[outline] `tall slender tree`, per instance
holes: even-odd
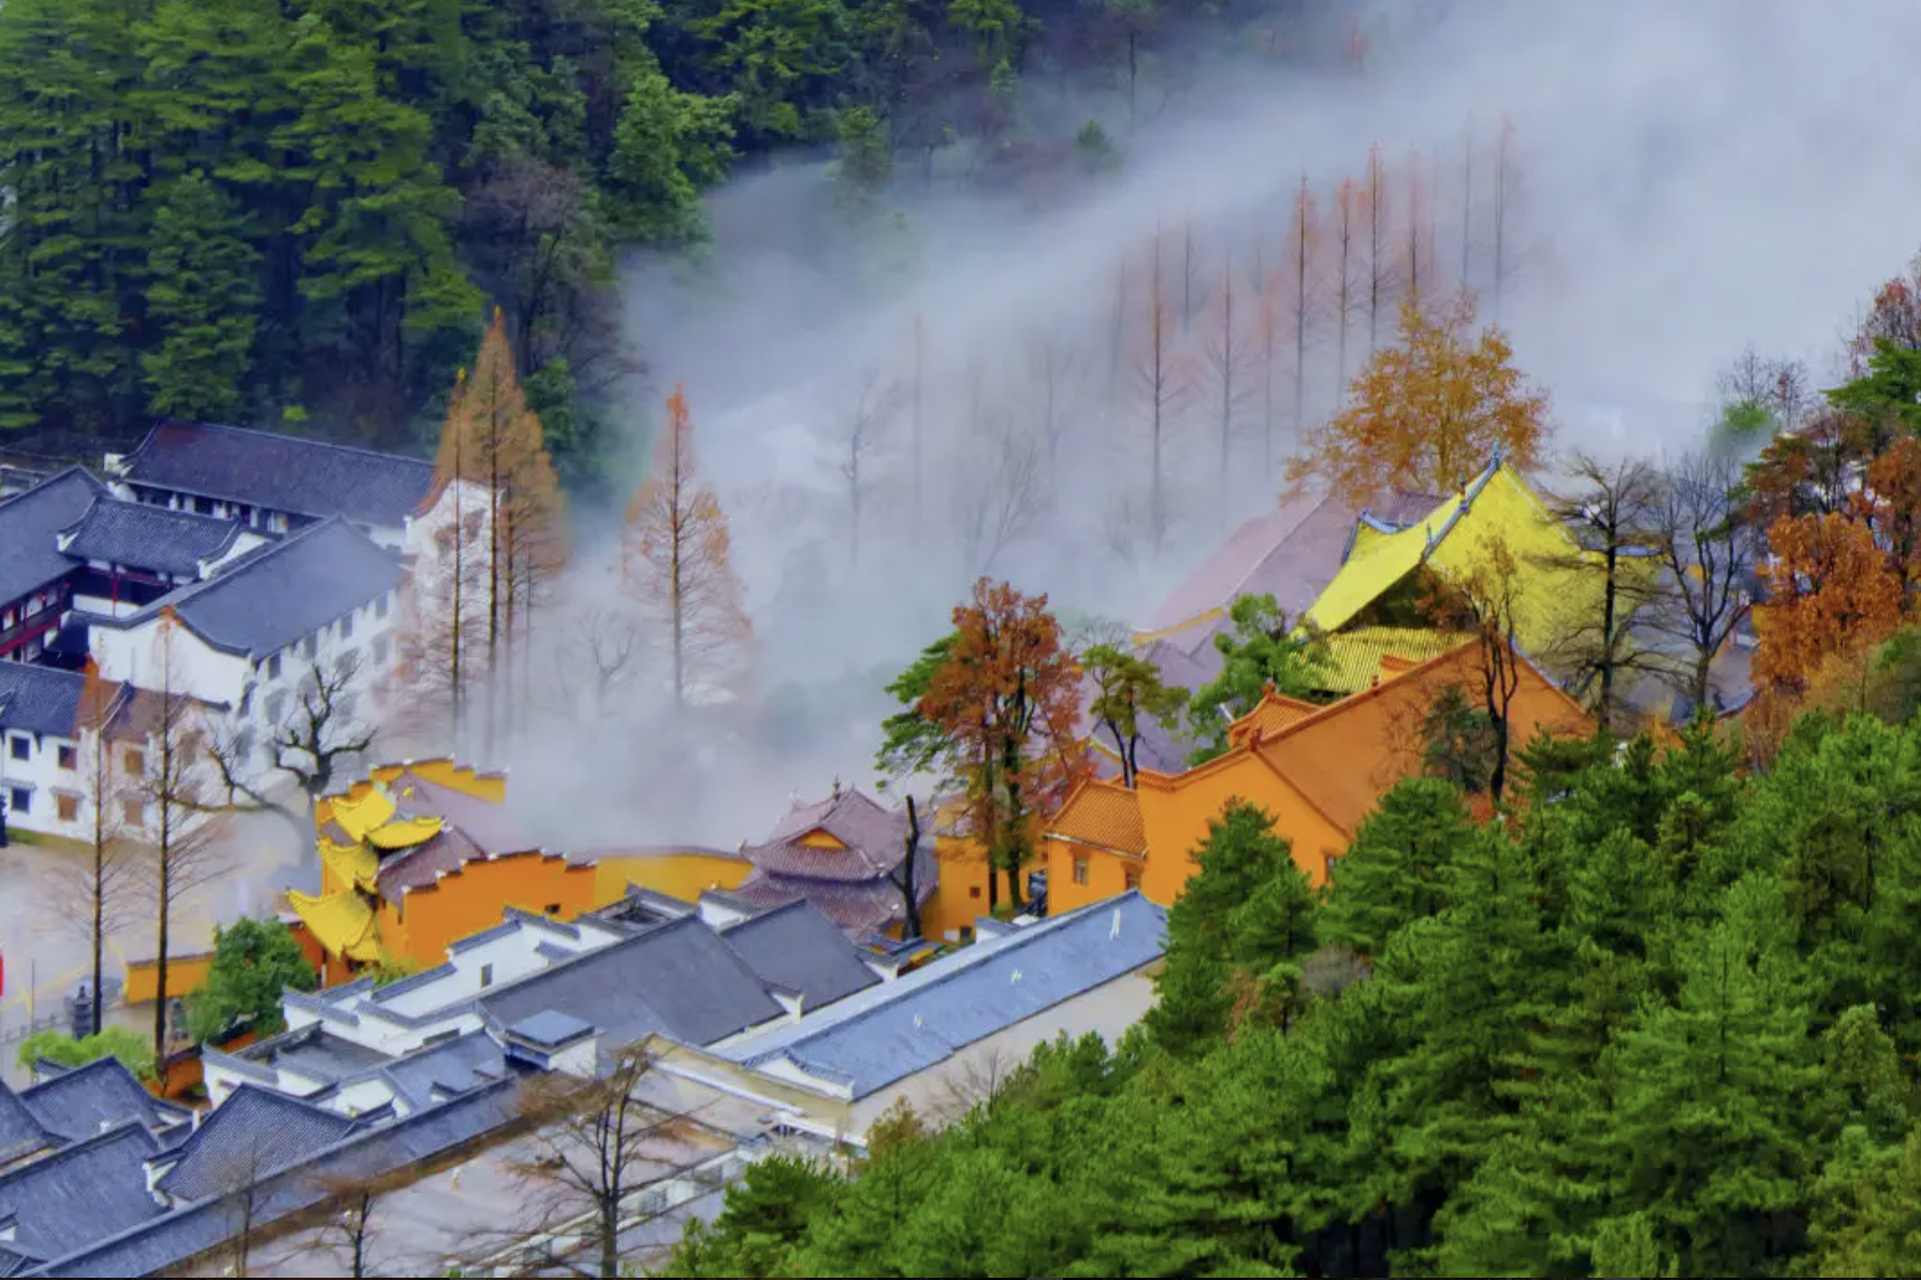
[[[135,845],[124,829],[124,802],[134,781],[116,757],[110,731],[115,714],[123,704],[123,687],[101,680],[96,665],[88,661],[75,714],[77,788],[86,826],[87,860],[80,875],[62,885],[57,905],[63,920],[88,946],[90,961],[91,1026],[102,1027],[105,946],[107,938],[129,922],[137,905],[135,877],[139,869]]]
[[[728,526],[716,492],[705,483],[699,471],[685,393],[679,385],[667,401],[667,421],[656,442],[652,470],[629,504],[620,554],[623,593],[651,629],[665,632],[675,712],[683,713],[693,691],[737,682],[746,675],[752,633],[744,602],[744,591],[731,566]]]
[[[1347,392],[1348,342],[1361,291],[1366,282],[1356,278],[1358,238],[1367,226],[1367,194],[1365,188],[1348,178],[1343,180],[1336,192],[1333,217],[1332,308],[1336,332],[1336,379],[1332,413],[1338,413]]]
[[[1283,269],[1286,295],[1286,325],[1293,344],[1291,444],[1298,446],[1307,434],[1306,399],[1310,337],[1321,310],[1322,295],[1318,259],[1320,232],[1317,208],[1304,174],[1291,209]],[[1275,445],[1271,437],[1266,442],[1264,474],[1274,475]]]
[[[1229,508],[1232,441],[1237,434],[1250,389],[1248,384],[1254,352],[1254,335],[1248,325],[1242,298],[1237,295],[1233,261],[1230,253],[1207,318],[1203,352],[1208,380],[1208,400],[1218,440],[1217,500],[1221,520],[1225,522]]]
[[[1391,243],[1392,229],[1391,196],[1387,171],[1377,143],[1370,148],[1363,183],[1367,252],[1366,298],[1369,358],[1374,355],[1379,346],[1382,322],[1394,302],[1394,267]]]
[[[1148,446],[1148,533],[1152,554],[1158,558],[1171,522],[1169,482],[1172,442],[1188,387],[1187,367],[1180,351],[1164,279],[1162,242],[1158,233],[1153,244],[1145,301],[1145,325],[1132,366],[1134,397],[1145,426]]]

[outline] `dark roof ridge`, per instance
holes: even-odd
[[[204,430],[251,436],[282,442],[289,441],[303,445],[346,452],[388,461],[402,461],[432,468],[435,463],[426,459],[308,436],[184,418],[165,417],[157,421],[135,448],[124,455],[124,460],[129,463],[144,450],[157,431],[167,426],[185,426]],[[172,484],[158,487],[179,488]],[[191,490],[178,489],[183,493]]]

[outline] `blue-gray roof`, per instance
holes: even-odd
[[[58,551],[57,534],[78,520],[104,487],[84,469],[76,466],[53,476],[34,488],[0,502],[0,605],[6,605],[57,580],[78,567],[78,562]]]
[[[15,1218],[15,1248],[44,1259],[159,1216],[162,1211],[146,1190],[144,1161],[159,1148],[154,1138],[140,1125],[123,1125],[42,1158],[0,1178],[0,1218]]]
[[[432,1104],[436,1087],[451,1097],[493,1083],[508,1073],[504,1056],[498,1044],[483,1031],[474,1031],[426,1048],[398,1060],[380,1074],[416,1111]]]
[[[22,662],[0,661],[0,726],[25,732],[73,738],[85,680],[82,674]]]
[[[111,1125],[132,1121],[152,1131],[190,1118],[184,1109],[157,1101],[120,1060],[109,1055],[36,1084],[21,1093],[20,1098],[45,1128],[72,1142],[88,1138]]]
[[[429,462],[315,440],[219,425],[162,420],[125,460],[127,478],[132,483],[318,518],[337,516],[367,524],[398,526],[426,500],[434,470]]]
[[[247,1047],[238,1055],[244,1060],[258,1064],[272,1064],[323,1082],[332,1082],[390,1064],[395,1056],[329,1032],[324,1024],[317,1023],[267,1039]]]
[[[577,1017],[551,1009],[546,1009],[516,1021],[506,1029],[509,1035],[546,1048],[559,1048],[593,1032],[593,1025]]]
[[[230,1194],[238,1187],[281,1170],[341,1140],[356,1122],[330,1111],[259,1086],[243,1083],[221,1104],[180,1149],[179,1161],[159,1180],[159,1189],[180,1200],[198,1201]]]
[[[877,984],[881,978],[862,960],[860,951],[826,914],[806,900],[798,900],[729,926],[722,931],[724,938],[766,983],[802,993],[804,1010],[820,1007]]]
[[[797,1023],[771,1029],[723,1051],[728,1058],[753,1066],[784,1056],[805,1070],[847,1085],[858,1099],[935,1065],[966,1046],[1133,971],[1161,956],[1165,945],[1165,912],[1136,891],[963,948],[895,981],[861,992]]]
[[[504,1081],[381,1127],[358,1129],[308,1160],[267,1179],[255,1192],[254,1220],[261,1225],[314,1205],[326,1197],[329,1180],[368,1179],[438,1156],[519,1119],[513,1082]],[[145,1275],[168,1268],[224,1243],[236,1229],[231,1206],[213,1201],[178,1210],[102,1239],[99,1232],[64,1243],[65,1253],[31,1274],[54,1275]],[[134,1185],[144,1193],[144,1173],[137,1170]]]
[[[64,548],[65,556],[177,575],[197,575],[199,563],[227,554],[243,530],[236,522],[117,499],[103,494],[97,497],[80,519],[60,533],[63,538],[70,537]]]
[[[744,959],[698,917],[686,917],[588,953],[482,995],[480,1003],[489,1015],[508,1026],[547,1009],[567,1013],[600,1027],[613,1044],[633,1043],[657,1032],[688,1045],[701,1046],[782,1015],[783,1010]]]
[[[326,520],[276,543],[248,551],[211,579],[178,588],[123,619],[92,618],[93,625],[125,628],[143,623],[163,608],[172,607],[190,630],[215,648],[261,658],[278,651],[398,586],[402,572],[396,557],[343,520]]]
[[[58,1143],[60,1137],[47,1131],[34,1114],[4,1082],[0,1080],[0,1166]]]

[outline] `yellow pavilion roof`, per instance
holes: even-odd
[[[441,831],[445,823],[444,818],[429,816],[417,816],[387,822],[367,832],[363,839],[377,850],[389,851],[410,848],[426,842]]]
[[[1420,522],[1392,534],[1368,528],[1335,578],[1305,614],[1305,622],[1327,634],[1337,632],[1424,562],[1450,579],[1464,579],[1486,563],[1496,542],[1504,545],[1516,561],[1516,628],[1521,646],[1539,653],[1567,633],[1567,623],[1588,615],[1601,586],[1598,575],[1584,570],[1579,562],[1595,558],[1517,473],[1498,461],[1482,472],[1467,488],[1439,505]],[[1366,688],[1378,666],[1378,656],[1357,685],[1361,672],[1343,672],[1349,688]],[[1408,658],[1433,657],[1443,649],[1431,646],[1418,652],[1402,647],[1385,650]],[[1366,663],[1366,646],[1350,655],[1353,663]]]
[[[318,842],[320,858],[340,883],[373,892],[379,868],[379,856],[365,844],[342,845],[322,836]]]
[[[396,812],[395,801],[380,788],[372,787],[356,800],[340,797],[330,799],[331,818],[352,840],[359,841],[365,839],[370,831],[390,821]]]
[[[1378,626],[1362,626],[1324,637],[1324,680],[1330,693],[1352,694],[1371,688],[1381,676],[1384,659],[1398,658],[1414,665],[1441,656],[1462,643],[1463,636],[1431,629]]]
[[[358,962],[370,962],[379,960],[379,949],[375,933],[375,917],[366,899],[350,887],[318,898],[295,891],[288,891],[289,902],[310,931],[328,952]]]

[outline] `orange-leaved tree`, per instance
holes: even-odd
[[[671,666],[671,687],[676,713],[684,710],[692,691],[724,689],[745,676],[752,633],[740,581],[731,567],[729,527],[715,491],[699,475],[685,390],[678,385],[666,402],[667,420],[656,441],[651,470],[629,504],[621,546],[619,568],[623,597],[640,611],[642,624],[665,635]]]
[[[1887,555],[1890,568],[1910,591],[1921,579],[1921,441],[1903,435],[1867,467],[1865,489],[1855,496],[1858,507],[1865,513]]]
[[[1755,679],[1782,693],[1800,692],[1834,656],[1877,644],[1895,629],[1901,619],[1902,585],[1867,526],[1835,514],[1778,518],[1767,533],[1773,560],[1766,569],[1769,599],[1753,609],[1759,643],[1754,662]]]
[[[1006,872],[1010,904],[1021,904],[1021,871],[1037,851],[1041,820],[1059,804],[1086,766],[1073,736],[1078,714],[1078,667],[1062,641],[1059,623],[1048,610],[1046,595],[1026,596],[1009,585],[980,578],[970,603],[955,608],[953,641],[917,707],[922,719],[937,726],[954,753],[967,796],[967,815],[974,833],[987,850],[990,865]]]
[[[1524,469],[1536,465],[1549,432],[1547,399],[1513,365],[1507,336],[1495,326],[1470,336],[1475,319],[1474,299],[1465,291],[1431,314],[1411,300],[1402,304],[1398,345],[1379,350],[1352,383],[1349,403],[1342,413],[1310,437],[1307,451],[1288,465],[1292,482],[1317,477],[1357,504],[1388,488],[1447,493],[1466,483],[1499,447],[1511,464]]]
[[[401,664],[410,689],[441,706],[458,742],[464,744],[475,686],[484,686],[484,752],[491,755],[516,703],[523,704],[525,686],[536,607],[547,599],[567,556],[562,496],[538,418],[528,406],[517,378],[502,313],[497,307],[470,376],[463,373],[444,419],[426,527],[432,540],[417,551],[409,624],[402,637]]]

